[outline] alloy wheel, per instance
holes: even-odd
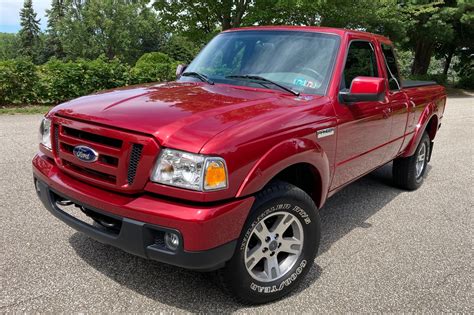
[[[254,227],[247,242],[245,250],[245,265],[248,273],[255,279],[262,282],[270,282],[281,278],[289,272],[295,264],[301,255],[303,247],[304,235],[302,224],[293,214],[286,212],[275,212],[267,216]]]

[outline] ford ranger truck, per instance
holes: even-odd
[[[377,168],[393,161],[393,181],[396,186],[409,190],[417,189],[423,182],[437,132],[441,124],[446,98],[445,89],[433,82],[404,81],[400,78],[392,43],[382,36],[350,30],[313,27],[252,27],[226,31],[216,36],[188,66],[178,66],[176,82],[147,84],[105,91],[73,100],[54,107],[41,122],[39,152],[33,159],[34,184],[40,199],[52,214],[73,228],[97,240],[138,256],[189,269],[218,272],[225,288],[240,301],[255,304],[268,302],[283,297],[293,290],[313,266],[320,240],[321,229],[318,211],[328,198],[345,186]]]

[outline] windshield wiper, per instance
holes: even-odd
[[[294,90],[290,88],[273,81],[261,76],[257,75],[250,75],[246,74],[248,75],[232,75],[226,76],[226,78],[245,79],[260,81],[261,81],[272,84],[296,96],[300,96],[300,92],[294,91]]]
[[[186,72],[182,73],[182,76],[196,77],[197,78],[204,82],[205,82],[211,85],[214,85],[214,82],[211,80],[205,75],[201,73],[195,72]]]

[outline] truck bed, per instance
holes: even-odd
[[[427,86],[436,85],[438,84],[434,81],[426,81],[408,80],[402,80],[402,87],[405,88],[409,88]]]

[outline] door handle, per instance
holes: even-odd
[[[390,109],[392,108],[387,108],[382,111],[383,115],[384,118],[387,119],[389,118],[392,110]]]

